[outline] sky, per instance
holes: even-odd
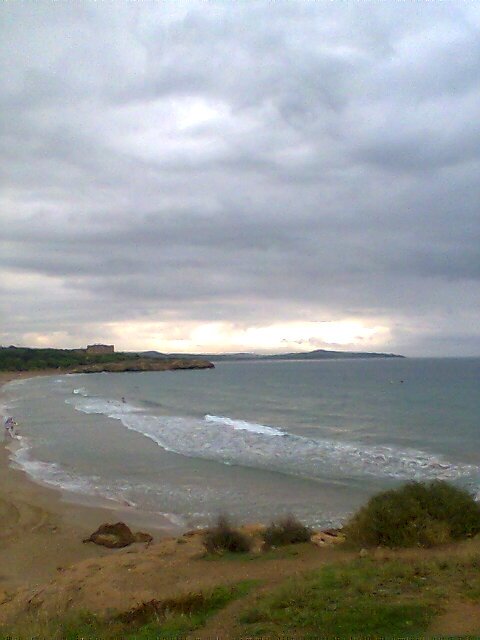
[[[480,4],[476,2],[413,2],[231,1],[3,2],[0,6],[0,223],[0,345],[72,347],[98,342],[114,343],[117,350],[155,349],[166,352],[278,352],[323,349],[394,352],[412,356],[480,356]]]

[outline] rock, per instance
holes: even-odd
[[[154,539],[149,533],[143,532],[138,532],[134,534],[124,522],[119,522],[114,524],[103,524],[88,538],[83,540],[84,543],[90,542],[110,548],[120,548],[125,547],[135,542],[150,544]]]
[[[369,551],[367,549],[363,548],[362,548],[359,553],[359,557],[361,558],[365,558],[369,556]]]
[[[334,544],[338,544],[344,542],[345,537],[336,530],[334,534],[329,531],[321,531],[313,534],[310,539],[312,543],[318,546],[325,546]]]
[[[135,542],[146,543],[150,544],[153,540],[153,536],[148,533],[144,532],[136,532],[135,535]]]
[[[147,371],[161,371],[185,369],[203,369],[214,368],[214,364],[206,360],[201,359],[175,358],[158,359],[154,358],[136,358],[138,359],[101,363],[95,363],[84,365],[80,365],[70,370],[71,373],[95,373],[104,371],[109,372],[124,372]]]
[[[205,529],[195,529],[185,532],[183,535],[184,538],[190,538],[198,536],[203,536],[205,532]]]
[[[90,542],[110,548],[121,548],[129,545],[136,541],[135,537],[129,527],[124,522],[119,522],[114,524],[103,524],[88,538],[83,540],[83,543]]]
[[[342,532],[341,534],[341,529],[336,529],[330,528],[332,529],[327,529],[323,530],[323,533],[333,537],[343,536]]]

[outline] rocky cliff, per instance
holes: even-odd
[[[214,368],[214,364],[206,360],[198,359],[175,358],[171,359],[138,358],[136,359],[115,362],[99,363],[83,365],[77,367],[72,370],[73,373],[121,372],[160,371],[186,369],[201,369]]]

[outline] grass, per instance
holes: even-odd
[[[204,592],[186,594],[163,601],[150,601],[114,617],[104,618],[87,613],[66,614],[56,619],[44,620],[40,618],[26,620],[20,625],[6,633],[0,634],[0,640],[30,640],[34,638],[40,640],[119,640],[160,640],[164,638],[180,637],[205,625],[209,618],[235,599],[246,596],[258,582],[253,580],[245,580],[229,586],[219,586]]]
[[[177,606],[170,605],[170,609],[162,610],[160,620],[153,620],[132,633],[122,636],[127,640],[149,640],[153,638],[158,639],[177,637],[181,637],[204,626],[209,618],[235,599],[247,595],[257,583],[256,581],[243,581],[232,587],[217,587],[207,594],[198,599],[198,606],[190,607],[188,602],[184,611],[185,598],[177,600]]]
[[[239,620],[244,626],[244,636],[277,636],[295,633],[295,637],[307,638],[312,637],[417,637],[425,632],[431,620],[451,597],[480,601],[480,555],[466,560],[454,561],[408,562],[404,560],[375,561],[363,559],[341,565],[332,565],[288,581],[276,591],[258,599],[255,606],[244,613]]]
[[[245,553],[241,554],[226,551],[220,554],[216,553],[210,554],[206,553],[201,559],[208,562],[218,562],[229,561],[236,562],[255,561],[259,562],[271,560],[291,559],[303,554],[306,550],[311,548],[310,543],[306,543],[293,546],[285,546],[268,548],[260,553]]]

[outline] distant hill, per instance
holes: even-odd
[[[157,351],[154,351],[150,350],[152,351],[137,352],[139,353],[134,355],[139,355],[140,357],[155,358],[160,358],[164,359],[169,357],[168,355]]]
[[[263,359],[298,360],[340,359],[361,359],[384,358],[404,358],[404,356],[390,353],[362,352],[347,352],[328,350],[319,349],[310,352],[281,354],[270,356],[264,356]]]
[[[401,358],[405,356],[389,353],[361,352],[352,352],[334,351],[320,349],[308,352],[299,352],[282,354],[264,355],[253,353],[201,354],[165,354],[154,351],[141,352],[141,357],[162,358],[205,358],[209,360],[218,362],[223,361],[267,360],[324,360],[347,359]]]

